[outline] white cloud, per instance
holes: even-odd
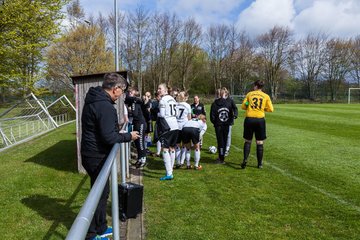
[[[316,0],[311,7],[305,9],[298,14],[294,20],[294,25],[298,35],[303,36],[311,32],[323,32],[333,37],[351,37],[360,34],[360,30],[359,26],[360,20],[360,2],[357,0]]]
[[[252,37],[266,32],[275,25],[283,26],[287,26],[292,29],[297,37],[303,36],[311,32],[317,32],[321,31],[329,34],[335,37],[346,37],[355,36],[360,34],[360,0],[117,0],[118,4],[119,10],[130,12],[134,10],[137,6],[142,5],[152,13],[155,11],[164,12],[175,13],[182,19],[192,17],[205,28],[212,24],[230,24],[234,23],[242,30],[246,30]],[[113,12],[114,0],[81,0],[81,3],[85,10],[87,17],[92,13],[96,17],[99,11],[106,15]],[[250,5],[245,9],[240,9],[245,5]]]
[[[294,6],[297,12],[299,12],[303,10],[304,9],[308,8],[312,6],[314,2],[314,0],[294,0]]]
[[[295,15],[295,11],[292,0],[256,0],[246,9],[240,13],[236,24],[239,29],[244,30],[252,36],[257,36],[257,35],[265,33],[275,25],[288,27],[292,30],[292,20]]]
[[[267,31],[276,25],[287,26],[294,31],[296,37],[301,37],[313,32],[313,33],[320,32],[328,34],[332,37],[353,37],[360,34],[360,0],[255,0],[250,6],[239,14],[237,22],[239,29],[245,30],[252,36],[256,36]]]

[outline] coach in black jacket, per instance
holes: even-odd
[[[196,94],[194,97],[194,102],[195,103],[191,104],[192,116],[192,118],[196,118],[201,114],[205,115],[206,117],[206,113],[204,105],[201,102],[200,104],[200,100],[198,96]]]
[[[235,115],[233,106],[232,102],[226,99],[228,90],[225,88],[220,89],[220,94],[219,98],[214,101],[211,106],[210,115],[210,120],[214,126],[217,139],[218,149],[218,153],[219,157],[215,163],[221,164],[225,164],[224,158],[225,160],[225,149],[228,135],[229,131],[229,127],[237,116]]]
[[[145,118],[145,114],[149,114],[147,110],[143,100],[139,96],[139,91],[133,87],[129,89],[129,90],[127,95],[125,99],[125,103],[128,107],[129,118],[131,121],[134,130],[139,132],[139,139],[135,140],[135,144],[137,151],[138,159],[135,164],[136,168],[144,167],[146,163],[146,154],[145,135],[147,128],[147,119]]]
[[[124,133],[119,133],[119,127],[116,109],[114,107],[115,102],[123,93],[126,88],[126,80],[117,73],[109,73],[104,76],[102,87],[91,87],[86,95],[85,102],[83,109],[81,121],[82,125],[81,153],[83,166],[89,175],[91,180],[92,187],[105,162],[114,144],[122,142],[128,142],[138,138],[138,132]],[[97,235],[101,235],[107,230],[106,213],[107,200],[109,195],[109,183],[107,182],[92,220],[87,234],[86,239],[94,239]]]

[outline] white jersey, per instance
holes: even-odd
[[[180,131],[182,129],[184,124],[188,121],[189,121],[189,117],[191,117],[191,107],[188,103],[184,102],[179,102],[176,107],[176,108],[177,115],[176,116]]]
[[[196,128],[199,129],[200,133],[200,138],[202,138],[202,137],[206,131],[207,130],[207,126],[206,122],[204,122],[201,120],[194,118],[188,121],[184,124],[183,128],[188,127]]]
[[[177,103],[174,99],[174,98],[169,95],[164,95],[159,102],[159,111],[158,115],[159,117],[163,117],[166,121],[170,128],[170,130],[177,130],[179,129],[178,124],[176,118],[176,107]]]

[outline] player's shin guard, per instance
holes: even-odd
[[[156,144],[157,148],[157,154],[160,155],[161,149],[161,142],[159,141],[158,140]]]
[[[189,149],[187,149],[186,152],[186,156],[187,166],[190,166],[191,150]]]
[[[248,157],[250,153],[251,146],[251,142],[246,142],[245,141],[243,150],[244,156],[244,162],[247,162]]]
[[[175,154],[176,164],[180,164],[181,156],[181,148],[178,146],[176,146],[175,150]]]
[[[244,145],[243,154],[244,152],[244,158],[242,163],[241,166],[242,169],[245,169],[247,164],[247,160],[250,153],[251,146],[251,142],[245,142]]]
[[[166,171],[166,175],[168,176],[172,175],[173,169],[173,165],[172,167],[170,155],[168,151],[163,151],[163,159]]]
[[[195,149],[194,154],[195,167],[198,167],[199,166],[200,156],[200,150],[199,149]]]
[[[170,150],[170,156],[172,168],[174,167],[175,161],[175,150]]]
[[[263,144],[257,144],[257,148],[256,149],[257,155],[258,167],[261,168],[262,166],[263,153],[264,149],[263,148]]]
[[[181,150],[181,158],[180,163],[181,165],[184,164],[185,159],[187,150],[186,151],[186,147],[183,147]]]

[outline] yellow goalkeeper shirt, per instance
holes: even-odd
[[[265,93],[260,90],[255,90],[248,93],[242,103],[241,108],[246,111],[246,117],[259,118],[264,118],[265,116],[265,112],[273,112],[274,110],[270,97]]]

